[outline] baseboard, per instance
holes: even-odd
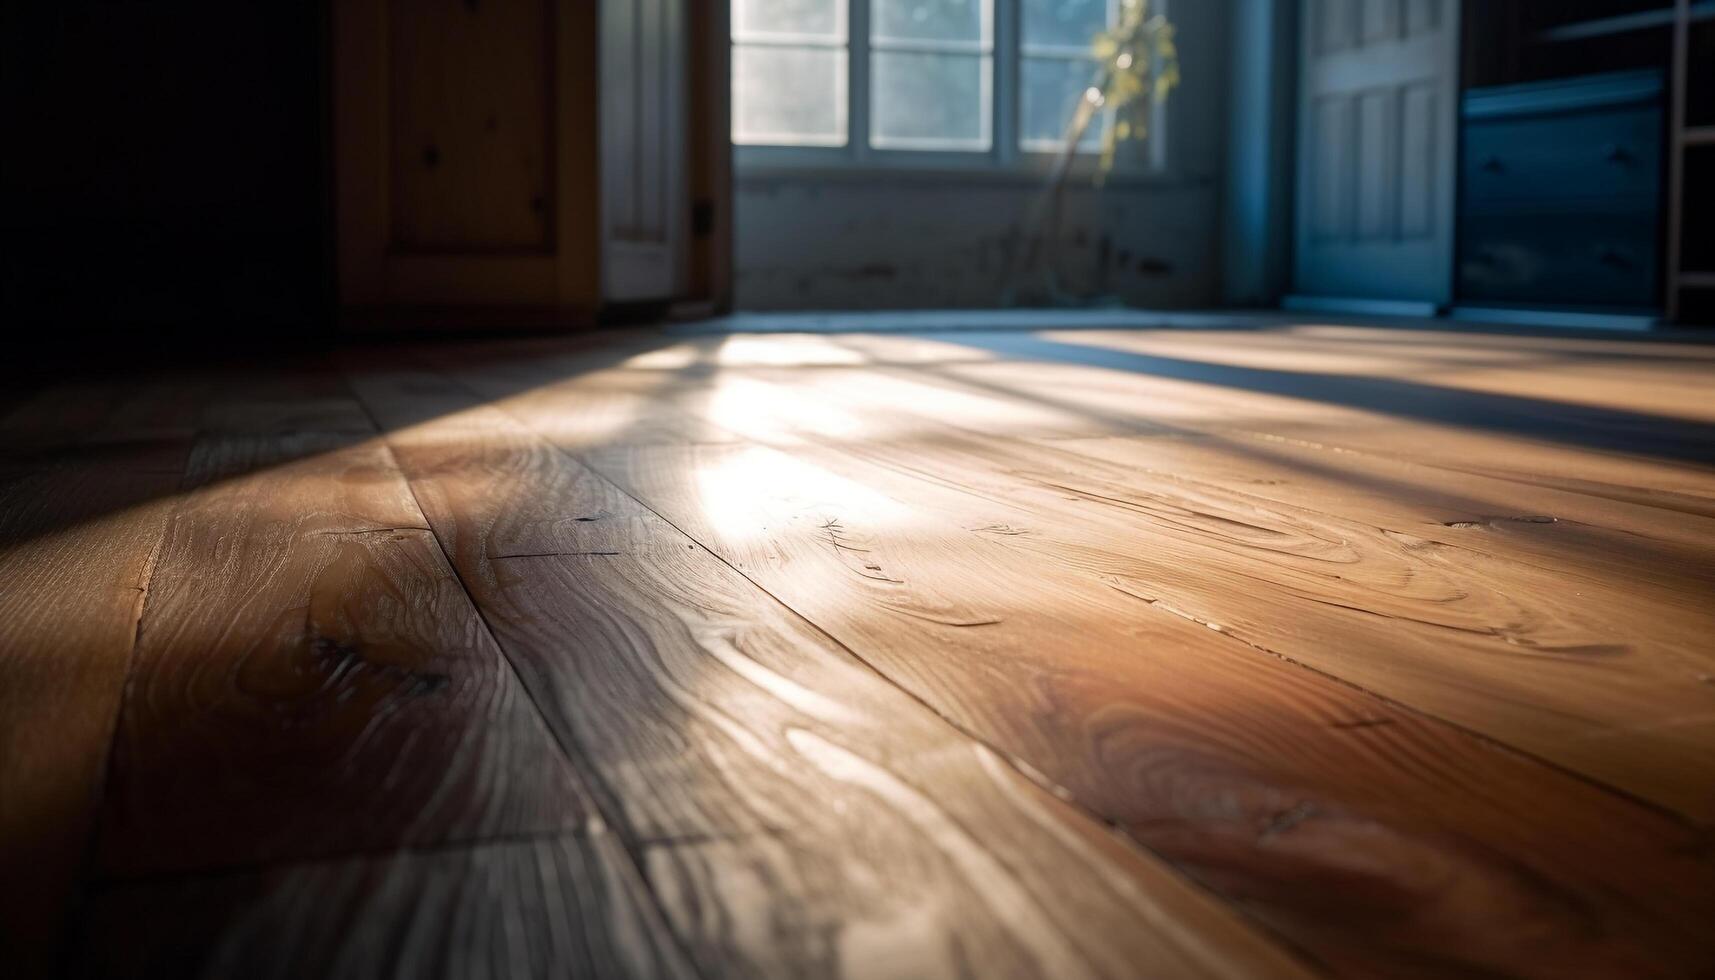
[[[1160,311],[1118,307],[1082,308],[1018,308],[793,312],[789,311],[748,311],[672,326],[669,331],[677,335],[747,333],[918,333],[1068,330],[1101,330],[1242,327],[1279,313],[1208,311]]]
[[[1294,312],[1320,313],[1353,315],[1427,318],[1434,317],[1439,313],[1439,307],[1435,302],[1298,295],[1288,295],[1282,302],[1283,309]]]
[[[1469,322],[1588,329],[1604,329],[1626,331],[1647,331],[1661,324],[1660,316],[1646,313],[1618,313],[1499,307],[1458,306],[1452,309],[1449,314],[1452,319]]]
[[[591,328],[598,325],[598,317],[589,310],[559,307],[423,305],[346,305],[338,311],[339,331],[347,338],[394,338],[415,336],[503,336],[522,333],[549,333]]]

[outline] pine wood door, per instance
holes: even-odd
[[[511,308],[592,309],[598,304],[596,101],[596,7],[585,0],[344,0],[333,5],[334,125],[339,294],[344,307],[482,306]]]

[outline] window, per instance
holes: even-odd
[[[1019,141],[1023,149],[1052,151],[1059,148],[1079,95],[1089,86],[1097,64],[1091,54],[1090,39],[1109,25],[1118,0],[1022,0]],[[1098,112],[1083,136],[1082,146],[1092,148],[1099,144],[1107,114]]]
[[[993,92],[993,29],[990,0],[873,0],[870,6],[870,145],[879,148],[964,150],[986,151],[992,146]]]
[[[847,144],[848,18],[845,0],[735,0],[732,7],[733,55],[733,136],[735,143],[813,146],[843,146]]]
[[[1120,0],[733,0],[733,137],[747,160],[781,162],[1002,164],[1058,151],[1078,99],[1095,77],[1091,39],[1116,21]],[[1080,151],[1095,152],[1110,120],[1099,112],[1080,142]]]

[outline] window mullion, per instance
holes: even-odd
[[[985,56],[992,53],[991,44],[981,41],[912,39],[908,38],[883,38],[870,40],[871,51],[964,55],[969,56]]]
[[[1021,17],[1021,3],[994,2],[991,8],[993,30],[992,93],[992,152],[994,161],[1001,166],[1010,166],[1019,160],[1017,128],[1019,117]]]
[[[859,163],[871,158],[870,135],[871,84],[869,0],[848,0],[849,28],[848,117],[848,153]]]

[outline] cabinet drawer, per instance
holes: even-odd
[[[1463,196],[1469,211],[1507,203],[1568,199],[1626,199],[1635,201],[1640,209],[1655,209],[1659,197],[1663,116],[1659,106],[1627,106],[1588,111],[1513,118],[1472,120],[1467,123],[1463,156]]]
[[[1635,214],[1552,213],[1511,215],[1501,214],[1467,215],[1461,226],[1459,253],[1459,291],[1461,299],[1563,305],[1587,304],[1646,307],[1658,304],[1657,217],[1653,212]]]

